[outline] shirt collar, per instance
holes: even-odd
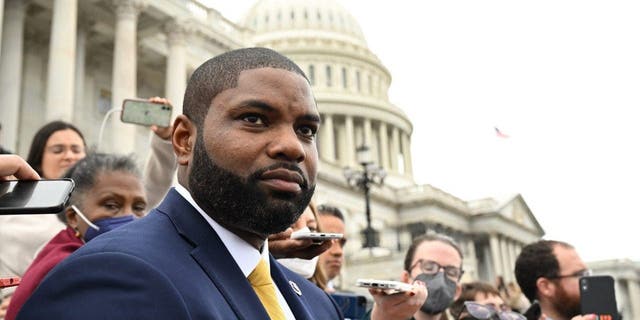
[[[195,201],[188,190],[180,184],[177,184],[174,189],[188,202],[195,208],[214,230],[220,238],[223,244],[229,252],[246,277],[254,270],[261,258],[264,258],[269,266],[269,260],[268,241],[265,239],[261,252],[257,250],[247,242],[222,226],[213,219],[207,214],[204,211]]]

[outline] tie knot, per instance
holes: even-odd
[[[268,266],[265,260],[261,258],[258,264],[248,277],[248,279],[252,286],[255,287],[269,285],[273,283],[270,274]]]

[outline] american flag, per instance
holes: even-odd
[[[498,136],[496,137],[503,138],[509,138],[509,135],[506,134],[502,132],[496,127],[494,127],[496,135]]]

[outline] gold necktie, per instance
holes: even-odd
[[[267,312],[269,316],[272,320],[285,320],[284,312],[278,302],[275,285],[272,280],[269,271],[269,269],[265,260],[261,258],[257,266],[256,267],[247,278]]]

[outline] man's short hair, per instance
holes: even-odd
[[[185,92],[183,104],[183,112],[189,119],[195,123],[197,128],[201,128],[209,108],[216,95],[225,90],[236,87],[241,71],[268,67],[287,70],[300,75],[308,81],[307,77],[298,65],[283,55],[271,49],[257,48],[245,48],[227,52],[210,59],[197,68],[190,77]]]
[[[440,234],[431,233],[416,237],[413,241],[409,248],[405,257],[404,267],[407,272],[411,271],[412,262],[416,251],[418,246],[424,242],[428,242],[432,241],[439,242],[446,244],[452,247],[456,250],[459,255],[461,259],[461,263],[460,268],[462,268],[462,264],[463,256],[461,249],[453,239],[447,236]]]
[[[344,216],[341,210],[336,207],[324,204],[317,206],[317,210],[320,215],[326,215],[333,216],[339,219],[343,222],[345,222]]]
[[[461,285],[462,290],[460,296],[453,303],[450,307],[450,313],[455,317],[453,318],[458,319],[464,307],[464,302],[469,301],[475,301],[477,293],[481,293],[487,295],[491,295],[500,297],[499,291],[492,285],[488,283],[478,281],[476,282],[465,283]]]
[[[566,242],[550,240],[540,240],[540,241],[526,245],[516,259],[515,272],[516,279],[522,291],[529,300],[533,301],[537,299],[537,280],[542,277],[548,278],[552,278],[559,275],[559,263],[553,251],[556,246],[562,246],[566,248],[574,248]]]

